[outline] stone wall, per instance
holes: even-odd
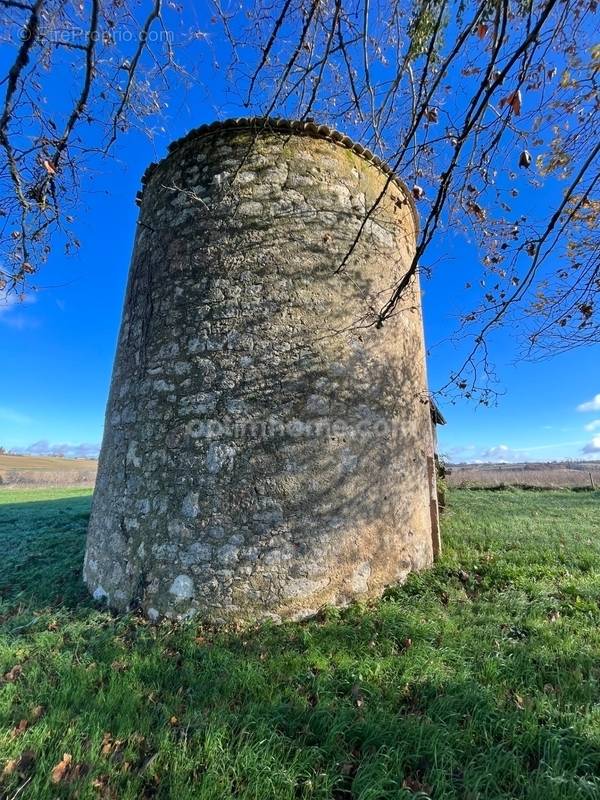
[[[405,272],[415,248],[415,213],[404,187],[372,162],[329,138],[252,127],[222,125],[184,139],[147,177],[123,314],[89,530],[84,575],[92,593],[118,610],[140,606],[150,618],[197,616],[213,622],[305,617],[324,606],[379,595],[386,586],[431,563],[433,556],[430,477],[432,439],[425,370],[419,286],[414,281],[395,316],[379,330],[371,322],[392,286]],[[351,249],[367,212],[385,189],[386,193]],[[336,271],[351,250],[343,270]]]

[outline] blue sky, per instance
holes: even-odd
[[[165,153],[167,143],[190,128],[215,118],[220,89],[216,86],[211,100],[201,87],[177,97],[172,116],[164,121],[165,133],[153,143],[134,133],[122,140],[116,152],[118,161],[106,160],[87,181],[87,193],[76,224],[82,245],[79,254],[67,257],[57,248],[39,277],[40,290],[21,303],[0,302],[0,340],[2,344],[2,368],[0,372],[0,445],[11,449],[64,450],[81,454],[95,451],[101,438],[114,351],[137,216],[134,200],[145,166]],[[517,351],[512,330],[503,330],[493,340],[493,353],[502,392],[495,407],[482,408],[465,401],[455,404],[439,401],[448,424],[439,431],[440,449],[454,461],[499,460],[545,460],[583,457],[600,458],[600,347],[577,350],[543,362],[516,362]],[[457,272],[477,268],[477,252],[459,237],[445,236],[430,255],[430,262],[439,262],[433,280],[423,282],[426,337],[430,353],[428,364],[431,390],[444,384],[458,357],[453,345],[445,341],[454,327],[463,302]],[[231,116],[239,110],[229,106],[224,115]],[[529,193],[525,202],[540,202]]]

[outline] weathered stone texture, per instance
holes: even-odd
[[[419,288],[414,281],[397,314],[380,330],[370,324],[392,285],[404,274],[415,247],[415,217],[405,190],[393,180],[343,270],[336,274],[370,208],[387,184],[383,172],[354,153],[328,140],[264,131],[218,129],[183,143],[152,172],[144,191],[115,364],[86,552],[85,579],[94,595],[120,610],[140,605],[151,619],[197,615],[212,622],[304,617],[324,606],[372,596],[432,561],[432,531],[427,460],[433,453],[427,398]]]

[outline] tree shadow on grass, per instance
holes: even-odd
[[[0,508],[0,546],[5,556],[0,566],[3,600],[11,606],[26,605],[29,615],[45,603],[66,609],[57,626],[48,628],[44,620],[7,639],[0,653],[0,674],[20,662],[23,671],[17,681],[1,687],[0,726],[10,730],[40,705],[46,713],[16,738],[0,737],[0,764],[30,750],[36,757],[28,773],[9,775],[0,788],[9,798],[30,776],[30,797],[92,797],[149,798],[212,800],[403,800],[432,797],[438,800],[563,800],[600,796],[600,748],[594,711],[597,664],[592,647],[585,647],[584,635],[564,648],[558,623],[553,623],[554,634],[532,632],[522,641],[503,633],[498,619],[489,621],[499,629],[480,640],[468,631],[474,620],[468,603],[444,605],[435,590],[441,579],[451,593],[450,579],[435,571],[413,577],[387,600],[368,608],[354,607],[345,612],[328,612],[322,620],[231,633],[203,631],[192,624],[151,626],[136,616],[94,612],[80,577],[90,498],[77,498],[6,505]],[[66,751],[75,765],[60,786],[49,789],[48,776]]]
[[[240,634],[219,634],[200,639],[192,625],[152,627],[133,617],[114,618],[99,630],[98,620],[80,629],[70,645],[63,629],[62,651],[46,654],[50,679],[33,665],[24,667],[21,706],[40,703],[48,710],[38,725],[45,730],[31,787],[35,797],[43,797],[43,780],[64,750],[86,768],[67,780],[60,796],[87,796],[95,780],[107,789],[106,797],[212,800],[409,800],[413,798],[500,800],[508,797],[529,800],[570,800],[575,797],[595,797],[600,789],[600,748],[593,736],[586,737],[557,707],[520,706],[501,690],[502,681],[484,683],[458,663],[448,632],[438,645],[418,620],[406,620],[401,606],[391,602],[367,611],[352,609],[329,621],[266,627]],[[447,649],[448,656],[437,675],[423,667],[438,646]],[[572,704],[580,700],[573,689]],[[570,669],[563,658],[560,669]]]
[[[0,602],[11,607],[18,604],[31,606],[34,610],[42,606],[55,605],[72,608],[87,600],[88,594],[81,579],[86,534],[92,495],[27,502],[0,504],[0,551],[3,555],[0,561]]]

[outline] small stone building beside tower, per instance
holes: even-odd
[[[196,617],[214,623],[304,618],[324,607],[379,596],[384,588],[431,564],[439,548],[432,426],[426,376],[419,280],[412,281],[397,311],[381,329],[373,324],[378,309],[407,270],[415,250],[418,221],[410,193],[380,160],[344,135],[314,123],[264,119],[239,119],[202,126],[173,144],[167,157],[147,171],[114,368],[88,538],[84,575],[92,594],[119,611],[139,607],[152,619]]]

